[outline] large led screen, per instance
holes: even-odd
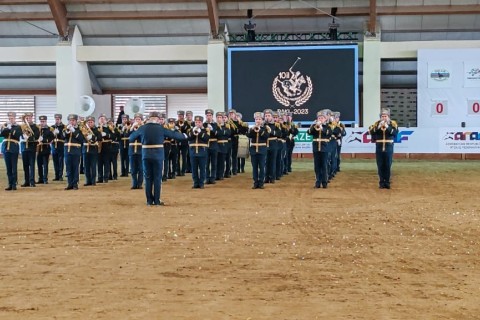
[[[316,117],[316,112],[325,108],[340,112],[343,123],[359,123],[358,90],[358,45],[324,45],[315,46],[228,47],[228,109],[233,108],[242,113],[244,121],[253,121],[253,113],[268,108],[275,110],[291,111],[295,122],[311,123]]]

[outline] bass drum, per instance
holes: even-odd
[[[249,138],[243,135],[239,135],[238,140],[239,138],[238,146],[238,150],[237,157],[240,158],[248,158],[249,154]]]

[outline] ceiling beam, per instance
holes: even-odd
[[[206,0],[210,25],[210,29],[213,39],[217,39],[218,37],[219,22],[218,7],[217,0]]]
[[[94,72],[92,67],[90,63],[87,63],[88,73],[89,71],[89,76],[92,87],[92,91],[96,94],[103,94],[103,91],[101,86],[98,80],[98,78]]]
[[[193,88],[161,88],[148,88],[150,89],[140,88],[136,89],[110,88],[103,90],[104,94],[195,94],[202,94],[207,93],[207,87]]]
[[[61,0],[63,3],[68,4],[146,4],[157,3],[155,4],[162,3],[186,3],[199,2],[203,2],[203,0]]]
[[[56,93],[56,89],[1,89],[0,91],[0,95],[55,95]]]
[[[67,11],[65,5],[59,0],[47,0],[49,6],[55,22],[59,35],[63,38],[68,37],[68,21],[66,15],[67,15]]]
[[[208,18],[208,13],[203,10],[170,10],[166,11],[106,11],[84,12],[77,11],[75,12],[68,12],[66,17],[70,20],[135,20],[142,19],[140,20],[163,19],[204,19]]]
[[[45,4],[45,0],[19,0],[15,1],[9,0],[0,0],[0,5],[24,5],[41,4]]]
[[[205,10],[172,10],[166,11],[155,10],[153,11],[106,11],[84,12],[66,12],[66,20],[125,20],[178,19],[209,19],[209,13]],[[377,6],[376,9],[377,16],[402,15],[427,15],[480,14],[480,5],[434,5],[420,6]],[[255,18],[289,18],[312,17],[318,17],[327,16],[322,12],[314,8],[301,8],[297,9],[279,9],[255,10]],[[35,20],[52,20],[52,14],[48,12],[17,12],[13,13],[7,12],[0,12],[0,21]],[[336,15],[337,17],[348,16],[370,16],[370,7],[339,7]],[[219,19],[245,19],[245,14],[244,10],[219,10],[218,15]],[[329,12],[330,8],[323,8],[322,11]]]
[[[163,78],[163,79],[186,78],[207,78],[207,73],[171,73],[153,74],[149,74],[140,73],[136,74],[98,74],[96,77],[100,79],[144,79],[150,78],[151,79],[158,79]]]

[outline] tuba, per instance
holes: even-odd
[[[144,101],[137,97],[133,97],[126,102],[125,107],[125,112],[132,120],[137,112],[143,114],[145,110],[145,106]]]
[[[87,95],[84,95],[79,98],[77,108],[77,112],[80,118],[81,117],[85,117],[89,116],[94,113],[95,107],[95,102],[92,97],[91,97]]]
[[[22,116],[22,118],[23,124],[21,126],[22,132],[27,135],[30,136],[34,136],[34,134],[33,130],[30,125],[25,119],[25,116]]]

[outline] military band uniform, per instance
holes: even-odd
[[[281,137],[281,131],[275,123],[271,122],[272,123],[266,123],[265,126],[269,126],[270,130],[267,146],[266,165],[266,172],[265,183],[275,183],[276,177],[276,165],[278,149],[279,149],[278,144],[278,138]]]
[[[312,136],[313,140],[312,143],[312,147],[314,162],[315,182],[314,188],[320,188],[320,186],[327,189],[328,181],[328,168],[327,164],[328,160],[328,147],[331,137],[332,132],[330,127],[328,124],[324,124],[318,127],[313,123],[307,131],[308,134]]]
[[[255,189],[259,188],[262,189],[264,188],[267,147],[268,138],[270,137],[267,127],[261,126],[257,132],[252,128],[250,128],[247,134],[247,137],[250,138],[250,144],[249,149],[252,166],[252,174],[254,183],[252,188]]]
[[[40,133],[38,128],[33,122],[29,122],[29,126],[34,134],[30,135],[23,133],[23,140],[21,143],[22,160],[23,164],[24,176],[24,184],[20,185],[23,187],[35,187],[35,171],[36,151],[39,137]]]
[[[218,145],[217,162],[217,167],[216,180],[223,180],[224,178],[225,170],[226,156],[227,158],[229,139],[231,135],[230,125],[226,124],[221,125],[217,123],[218,130],[217,131],[217,141]],[[219,114],[217,111],[217,115]]]
[[[288,136],[288,129],[286,125],[279,121],[278,126],[281,133],[281,134],[278,140],[277,139],[278,149],[276,161],[276,180],[280,180],[284,173],[284,160],[286,156],[286,140]]]
[[[188,148],[188,141],[185,140],[177,142],[178,151],[177,170],[177,176],[184,176],[187,170]],[[182,134],[187,134],[191,128],[187,121],[183,120],[177,120],[175,124],[179,129]],[[182,115],[182,111],[177,111],[178,115]]]
[[[193,183],[193,188],[198,188],[203,189],[205,184],[206,176],[206,171],[208,151],[208,143],[210,136],[210,130],[203,128],[203,117],[199,116],[196,116],[195,119],[202,122],[202,126],[199,132],[196,134],[196,127],[194,127],[189,131],[188,135],[189,149],[191,168]]]
[[[117,180],[118,178],[118,157],[120,149],[121,134],[120,130],[112,125],[113,130],[111,147],[110,152],[111,152],[110,159],[110,172],[109,179],[112,180]]]
[[[107,183],[109,179],[110,174],[111,158],[112,138],[114,134],[110,128],[106,125],[99,125],[98,127],[100,134],[101,132],[102,138],[101,145],[98,157],[98,178],[97,183]]]
[[[347,136],[346,135],[345,125],[341,122],[338,122],[338,125],[340,129],[341,134],[340,135],[338,139],[337,137],[337,157],[336,172],[339,172],[340,170],[341,158],[341,150],[343,142],[343,137]]]
[[[172,139],[165,137],[164,142],[164,162],[163,167],[162,182],[166,182],[168,179],[169,170],[170,170],[169,164],[169,160],[172,147],[172,141],[175,139]],[[168,123],[163,125],[165,129],[169,130],[171,129]]]
[[[64,144],[65,140],[64,133],[65,125],[60,121],[59,123],[51,126],[53,129],[54,138],[51,144],[52,157],[54,169],[54,177],[53,181],[59,181],[63,180],[64,166]],[[55,114],[55,118],[59,118],[61,121],[62,115],[60,114]]]
[[[209,123],[205,121],[203,125],[205,129],[206,128],[211,127],[209,134],[210,138],[208,142],[207,154],[206,173],[206,184],[215,184],[216,177],[217,173],[217,169],[218,145],[218,137],[217,135],[218,127],[217,123],[213,122]],[[213,113],[213,109],[211,112]]]
[[[8,186],[5,190],[9,191],[17,189],[16,184],[17,186],[18,175],[17,177],[18,168],[17,170],[19,151],[20,151],[19,144],[20,138],[22,135],[22,131],[20,126],[15,123],[9,123],[1,130],[0,134],[4,139],[2,144],[1,149],[4,159],[6,167],[6,171],[8,182]],[[14,118],[16,113],[10,113],[9,112],[9,116],[12,114]]]
[[[130,170],[129,159],[129,127],[126,123],[122,123],[119,127],[120,135],[120,155],[121,173],[121,177],[127,177]],[[124,115],[123,119],[124,118],[128,119],[129,118],[125,115]]]
[[[394,146],[394,142],[398,132],[398,126],[396,122],[391,120],[386,121],[378,120],[369,128],[369,133],[371,134],[372,140],[376,145],[376,158],[379,180],[379,188],[384,189],[390,189],[391,167],[393,160]],[[389,111],[382,111],[382,114],[389,114]]]
[[[185,137],[181,133],[166,129],[155,120],[160,116],[158,112],[151,112],[150,117],[151,121],[142,126],[130,135],[130,142],[134,142],[138,138],[140,138],[142,145],[142,159],[145,183],[145,190],[147,205],[159,205],[164,204],[160,200],[164,154],[163,143],[165,137],[168,137],[180,140],[185,140]]]
[[[187,159],[186,164],[186,168],[185,172],[188,173],[192,173],[191,159],[189,151],[190,151],[189,147],[187,150],[187,154],[186,159]],[[188,119],[185,122],[190,126],[188,127],[193,128],[194,124],[193,125],[193,121],[189,121]],[[193,116],[193,115],[192,111],[187,111],[186,113],[187,119],[188,117],[188,115]]]
[[[51,143],[54,139],[54,134],[49,126],[39,128],[40,133],[38,145],[37,150],[38,150],[37,155],[37,161],[38,177],[37,184],[48,184],[49,162],[51,151]],[[45,116],[41,116],[39,120],[45,119],[46,121],[47,117]]]
[[[82,150],[82,146],[85,140],[80,130],[77,125],[72,125],[68,124],[65,133],[65,143],[64,147],[66,175],[67,175],[67,186],[64,190],[77,190],[79,181],[79,171],[81,154]],[[78,115],[69,115],[68,120],[78,120]]]
[[[82,153],[83,151],[84,166],[85,182],[84,186],[92,186],[96,185],[98,158],[98,153],[99,143],[102,139],[101,134],[98,130],[98,128],[94,126],[93,128],[89,128],[91,132],[87,133],[87,136],[84,135],[85,141],[83,144]],[[91,117],[87,117],[87,120]],[[93,122],[94,120],[92,116]]]
[[[286,123],[286,124],[289,129],[289,133],[286,139],[286,150],[285,163],[284,174],[287,174],[288,172],[292,172],[292,164],[293,150],[295,146],[295,136],[297,136],[299,131],[298,132],[298,127],[293,123]]]
[[[142,146],[141,137],[138,137],[132,141],[129,137],[136,131],[129,130],[128,134],[129,140],[129,160],[131,172],[131,180],[132,182],[131,189],[142,189],[143,181],[143,175],[142,152]]]
[[[338,147],[338,142],[341,138],[341,128],[335,122],[331,122],[330,127],[332,131],[331,139],[329,143],[329,160],[328,164],[329,164],[328,172],[329,176],[329,180],[333,179],[336,173],[337,168],[338,154],[337,145]]]

